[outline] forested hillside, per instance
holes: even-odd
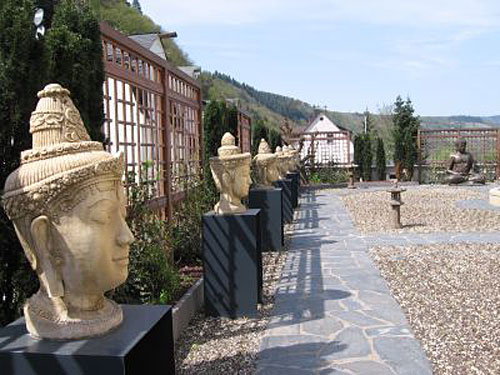
[[[261,91],[226,74],[216,71],[212,73],[204,71],[201,76],[203,100],[228,99],[238,102],[239,106],[251,114],[255,120],[260,120],[268,127],[278,128],[286,119],[297,129],[303,128],[323,109],[297,99],[277,94]],[[128,1],[124,0],[101,0],[101,18],[127,35],[168,31],[172,30],[164,30],[150,18],[142,13],[139,0]],[[432,117],[421,117],[422,126],[426,128],[467,127],[500,127],[500,116],[484,117],[462,116]],[[327,111],[327,115],[340,127],[360,133],[364,127],[364,114]],[[390,114],[391,107],[386,107],[372,114],[372,126],[385,141],[387,145],[392,143],[391,135],[392,121]],[[203,66],[203,62],[194,62],[189,59],[188,54],[179,47],[173,39],[163,39],[164,45],[169,61],[178,66],[196,64]]]
[[[149,17],[143,14],[138,0],[131,3],[125,0],[101,0],[100,15],[101,19],[127,35],[131,35],[153,33],[157,33],[171,30],[162,30],[162,27],[158,25]],[[184,51],[181,50],[174,40],[170,39],[161,39],[169,60],[177,66],[192,65],[192,62]]]

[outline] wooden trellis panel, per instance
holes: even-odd
[[[201,97],[200,83],[166,61],[106,24],[102,22],[101,31],[105,71],[104,94],[105,121],[104,132],[107,139],[107,149],[112,152],[122,151],[125,156],[127,171],[136,181],[146,178],[154,185],[155,198],[152,204],[163,212],[165,217],[170,217],[173,207],[183,196],[182,192],[189,178],[199,173],[202,154]],[[150,167],[146,176],[142,176],[140,171],[146,161]]]

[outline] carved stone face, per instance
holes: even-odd
[[[256,182],[260,185],[272,187],[272,183],[278,180],[280,176],[280,172],[278,167],[277,158],[273,154],[269,154],[273,156],[265,158],[265,156],[257,155],[255,158],[255,163],[257,174],[258,181]]]
[[[277,160],[275,160],[270,162],[267,166],[266,171],[266,177],[267,181],[271,183],[276,181],[278,180],[280,176],[280,172],[279,172]]]
[[[461,153],[465,153],[466,149],[466,141],[463,139],[458,139],[455,143],[455,147],[456,151],[460,152]]]
[[[235,173],[235,179],[233,182],[233,193],[236,198],[240,200],[248,196],[250,185],[251,187],[252,181],[250,175],[250,163],[238,167]]]
[[[220,201],[215,205],[214,210],[217,214],[234,214],[246,211],[245,206],[241,203],[241,199],[248,196],[249,188],[251,184],[250,169],[251,157],[250,153],[246,153],[242,154],[237,146],[235,146],[235,138],[229,133],[225,133],[221,141],[221,146],[218,150],[218,157],[214,157],[210,158],[210,166],[212,175],[216,185],[220,193]]]
[[[64,283],[65,295],[83,298],[87,296],[99,295],[120,285],[126,280],[128,274],[129,252],[129,247],[134,238],[125,221],[125,198],[122,186],[110,190],[102,183],[97,186],[104,190],[89,196],[77,205],[67,214],[61,217],[58,223],[54,223],[52,232],[54,241],[62,260],[60,267],[62,279]]]

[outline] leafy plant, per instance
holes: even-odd
[[[173,264],[169,260],[167,256],[167,227],[164,221],[149,207],[148,203],[154,196],[155,181],[147,179],[150,163],[145,163],[141,172],[143,177],[139,183],[131,173],[128,177],[128,197],[129,201],[127,222],[135,238],[130,248],[129,276],[125,284],[116,289],[113,293],[113,297],[118,303],[161,303],[170,302],[169,298],[175,295],[180,287],[181,279]]]
[[[202,215],[211,210],[217,199],[217,192],[206,180],[194,179],[188,182],[185,192],[185,197],[181,204],[177,207],[176,211],[170,223],[168,224],[166,237],[168,246],[177,265],[198,264],[201,262]]]
[[[346,183],[348,180],[348,172],[345,168],[341,168],[333,164],[319,168],[314,169],[309,175],[308,179],[310,184],[335,184]]]

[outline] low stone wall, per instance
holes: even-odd
[[[182,332],[189,324],[189,323],[196,313],[203,307],[204,299],[204,289],[203,278],[200,278],[184,295],[174,307],[173,310],[173,325],[174,341],[177,341]]]

